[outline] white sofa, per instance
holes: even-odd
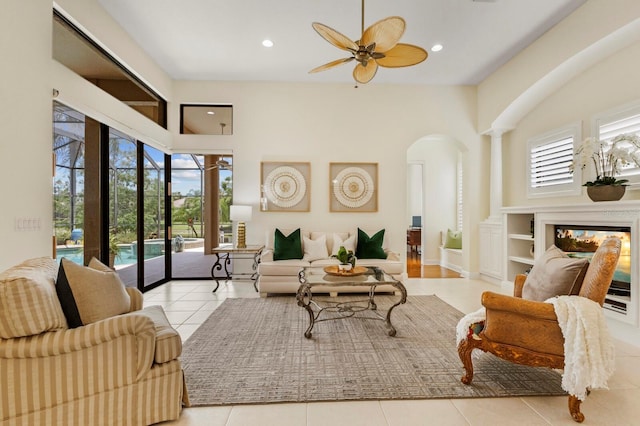
[[[261,298],[271,293],[284,293],[295,294],[300,284],[298,280],[298,274],[301,269],[308,266],[323,267],[340,263],[330,255],[335,253],[341,242],[345,242],[353,236],[353,252],[357,246],[357,229],[350,232],[334,232],[308,231],[301,229],[301,239],[304,253],[310,248],[304,245],[305,237],[315,242],[322,238],[326,238],[326,256],[320,257],[316,251],[315,256],[307,256],[308,251],[303,259],[274,260],[274,228],[266,232],[265,248],[262,253],[258,267],[259,276],[257,283]],[[399,281],[403,281],[407,277],[405,265],[399,254],[388,249],[386,243],[387,239],[386,234],[382,247],[387,255],[387,259],[357,259],[357,266],[377,266]],[[314,292],[323,293],[328,293],[332,296],[342,293],[366,292],[369,288],[365,286],[323,287],[314,287]],[[389,285],[377,287],[376,292],[392,292],[396,289]],[[285,236],[295,230],[281,230]],[[375,234],[378,230],[371,232],[364,230],[369,236]]]

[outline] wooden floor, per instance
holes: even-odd
[[[407,272],[409,278],[460,278],[460,274],[452,270],[436,265],[420,265],[420,256],[414,251],[407,251]]]

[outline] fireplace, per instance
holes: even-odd
[[[604,308],[624,315],[628,313],[631,297],[631,228],[627,226],[609,226],[567,225],[555,224],[554,229],[554,244],[569,255],[570,257],[591,258],[598,247],[607,238],[619,238],[622,243],[622,250],[608,294],[605,299]]]
[[[605,235],[617,234],[622,240],[623,252],[609,292],[606,297],[604,313],[610,325],[610,330],[613,336],[637,345],[640,341],[640,199],[611,202],[583,203],[567,205],[537,205],[514,207],[506,207],[501,210],[504,215],[499,234],[501,240],[496,243],[494,238],[480,239],[484,252],[491,254],[497,253],[502,260],[501,285],[507,291],[512,290],[515,275],[526,273],[551,245],[558,245],[577,256],[591,256],[595,246],[589,246],[588,240],[601,238]],[[562,237],[571,237],[583,242],[580,249],[563,246]],[[605,234],[596,235],[597,230]],[[635,195],[640,194],[640,187]],[[495,258],[487,257],[489,261]]]
[[[640,334],[639,323],[639,309],[640,295],[639,286],[640,264],[639,260],[640,226],[640,203],[635,201],[610,204],[595,203],[587,205],[549,207],[543,211],[535,213],[535,255],[543,253],[552,243],[574,256],[591,257],[599,241],[608,236],[616,236],[622,240],[622,250],[616,273],[605,301],[605,314],[609,317],[633,326]]]

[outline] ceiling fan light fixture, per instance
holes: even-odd
[[[442,50],[443,49],[443,45],[441,44],[435,44],[431,47],[431,51],[434,52],[438,52]]]
[[[321,37],[331,44],[350,53],[350,57],[336,60],[312,69],[309,73],[319,72],[353,60],[357,62],[352,75],[357,83],[367,84],[375,75],[379,66],[393,68],[413,66],[427,59],[428,53],[423,48],[409,44],[398,43],[404,33],[406,25],[405,20],[398,16],[392,16],[381,20],[364,29],[364,0],[362,0],[362,31],[360,39],[355,42],[337,31],[323,24],[315,22],[311,25]]]

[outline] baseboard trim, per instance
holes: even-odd
[[[485,274],[479,273],[479,279],[480,279],[489,283],[493,284],[497,286],[502,287],[502,281],[491,276]]]

